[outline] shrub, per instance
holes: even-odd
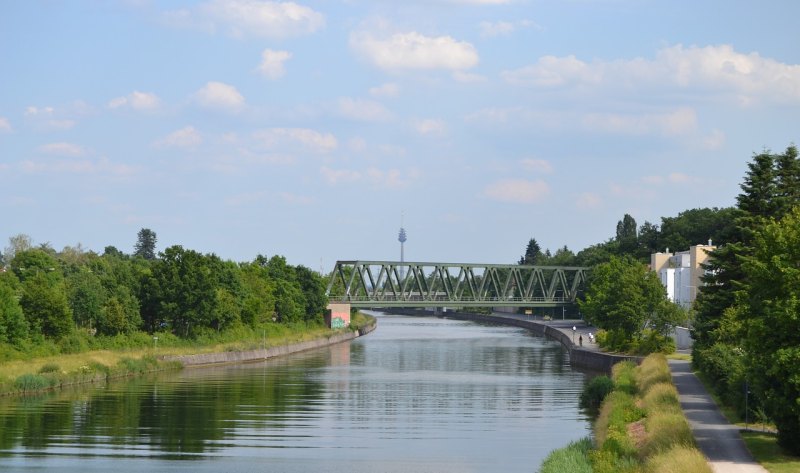
[[[634,396],[637,392],[635,373],[636,365],[630,361],[625,361],[616,364],[612,369],[612,378],[616,389],[627,393]]]
[[[89,346],[85,339],[79,333],[75,332],[63,337],[58,343],[60,352],[64,354],[72,354],[89,350]]]
[[[42,366],[38,371],[39,374],[52,373],[56,373],[60,371],[60,366],[54,363],[47,363]]]
[[[645,355],[653,353],[662,353],[669,354],[674,352],[676,348],[675,342],[672,337],[663,335],[652,329],[646,329],[638,340],[635,341],[635,346],[632,347],[634,352],[641,355]]]
[[[580,403],[582,407],[592,409],[597,409],[602,403],[606,396],[614,390],[614,383],[608,376],[602,375],[592,378],[590,381],[584,388],[581,394]]]
[[[644,359],[636,371],[637,385],[639,392],[646,393],[651,386],[660,383],[672,383],[672,378],[671,373],[666,361],[666,357],[662,354],[659,353],[650,355]]]
[[[640,451],[641,457],[648,457],[655,454],[663,452],[677,446],[693,447],[695,444],[688,422],[682,413],[655,412],[648,417],[646,423],[647,434],[645,442]]]
[[[24,374],[16,378],[14,385],[15,389],[22,392],[33,392],[42,390],[50,387],[50,383],[47,378],[37,374]]]
[[[680,404],[677,389],[670,383],[659,383],[650,387],[643,399],[644,406],[650,414],[657,411],[672,412],[680,412]]]
[[[578,441],[572,442],[566,447],[551,452],[543,462],[538,473],[593,473],[593,469],[588,457],[588,453],[592,447],[591,439],[585,438]]]
[[[647,464],[647,470],[651,473],[713,473],[705,458],[697,449],[683,446],[679,446],[655,455],[648,459]]]

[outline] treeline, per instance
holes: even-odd
[[[530,239],[523,254],[518,261],[519,264],[565,266],[591,266],[610,261],[612,257],[631,257],[644,263],[649,263],[650,255],[655,252],[682,251],[693,245],[705,244],[710,240],[716,245],[724,245],[738,240],[738,231],[736,223],[739,213],[736,207],[726,208],[702,208],[686,210],[673,217],[662,217],[660,225],[645,221],[640,227],[632,216],[626,214],[617,222],[614,236],[605,241],[588,247],[576,253],[564,246],[552,252],[548,249],[542,250],[535,238]]]
[[[692,322],[693,364],[712,384],[725,403],[737,409],[740,417],[775,422],[779,443],[790,452],[800,455],[800,162],[796,145],[791,145],[781,153],[764,152],[753,155],[734,207],[722,209],[695,209],[682,212],[676,217],[664,217],[659,227],[648,222],[637,228],[635,220],[627,214],[617,224],[615,237],[574,254],[565,247],[553,254],[541,251],[535,239],[531,239],[519,264],[551,264],[591,266],[593,270],[579,306],[589,320],[607,331],[598,341],[614,350],[659,349],[667,322],[674,321],[681,315],[664,304],[665,293],[656,294],[657,279],[645,266],[651,253],[664,250],[682,251],[711,239],[718,248],[711,253],[696,301],[686,316]]]
[[[304,266],[292,266],[281,256],[267,257],[260,255],[250,262],[240,263],[224,260],[213,254],[204,254],[175,245],[155,255],[156,234],[147,228],[139,232],[134,254],[128,255],[111,246],[105,248],[103,254],[87,251],[79,245],[57,252],[47,244],[35,246],[29,237],[20,235],[11,238],[0,263],[0,343],[20,349],[48,340],[60,342],[68,352],[68,341],[80,336],[115,336],[140,332],[170,332],[178,337],[191,338],[213,331],[217,332],[237,326],[257,327],[263,324],[301,322],[322,323],[322,314],[327,304],[322,277]]]

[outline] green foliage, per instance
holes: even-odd
[[[592,409],[596,409],[599,408],[606,396],[612,392],[614,388],[614,383],[608,376],[603,375],[592,378],[590,381],[584,388],[581,394],[580,401],[581,407]]]
[[[674,412],[657,411],[649,413],[646,422],[647,436],[639,454],[643,457],[648,457],[668,450],[675,447],[695,447],[695,442],[689,424],[682,412]]]
[[[681,409],[677,390],[673,384],[665,382],[652,385],[643,398],[643,403],[648,413],[661,412],[668,412],[679,413]]]
[[[156,251],[155,251],[157,239],[156,233],[151,230],[143,227],[137,234],[137,241],[134,247],[134,256],[136,256],[148,260],[154,260],[156,257]]]
[[[649,458],[646,464],[646,470],[650,473],[712,473],[712,470],[703,454],[695,448],[684,446],[677,446],[654,455]]]
[[[24,316],[23,311],[17,300],[16,292],[8,285],[0,280],[0,343],[7,343],[18,346],[24,340],[27,338],[29,329],[28,324]]]
[[[640,393],[646,394],[650,387],[659,383],[672,383],[672,378],[671,373],[666,361],[666,357],[662,354],[658,353],[647,356],[636,369],[637,388]]]
[[[38,371],[39,374],[44,374],[48,373],[59,372],[60,368],[58,364],[52,363],[47,363],[42,366]]]
[[[69,333],[73,328],[72,314],[66,296],[63,283],[53,283],[42,273],[37,273],[36,275],[28,279],[23,283],[22,294],[20,304],[30,326],[45,336],[54,338],[58,338]]]
[[[615,389],[616,390],[624,392],[630,395],[635,395],[638,391],[636,379],[636,365],[630,361],[625,361],[615,364],[612,370],[612,380],[614,381]]]
[[[16,390],[24,393],[40,391],[49,387],[50,387],[50,383],[48,379],[41,375],[35,374],[25,374],[15,378],[14,387]]]
[[[664,289],[657,276],[644,265],[628,257],[623,258],[611,257],[610,261],[596,266],[590,276],[584,299],[578,302],[580,309],[589,322],[608,332],[597,338],[602,347],[615,351],[627,351],[637,347],[639,341],[649,328],[665,337],[670,326],[685,318],[685,314],[668,301]],[[648,348],[654,345],[659,349],[658,338],[641,347]]]
[[[589,451],[591,450],[592,442],[590,438],[585,438],[571,443],[566,447],[553,451],[546,457],[538,471],[541,473],[592,473],[593,469],[588,457]]]
[[[519,265],[535,265],[539,264],[539,260],[543,255],[540,246],[534,238],[531,238],[528,243],[526,247],[525,253],[521,256],[518,262]]]

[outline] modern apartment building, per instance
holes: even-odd
[[[651,269],[657,273],[667,291],[668,297],[674,302],[688,309],[696,298],[698,289],[702,284],[701,277],[705,271],[701,265],[707,261],[709,253],[716,249],[709,240],[708,245],[701,245],[691,246],[688,251],[670,253],[668,247],[665,253],[657,253],[651,254]]]

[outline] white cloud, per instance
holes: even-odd
[[[479,59],[478,54],[473,45],[467,42],[458,41],[449,36],[430,37],[413,31],[405,33],[396,33],[389,37],[378,38],[367,32],[357,32],[350,34],[350,46],[377,67],[387,70],[418,69],[431,69],[462,70],[471,68],[478,64]]]
[[[193,148],[202,143],[203,139],[201,133],[192,126],[187,126],[171,133],[162,139],[157,141],[155,145],[159,147],[163,147],[167,148],[171,147],[178,148]]]
[[[297,205],[309,205],[315,203],[315,199],[311,197],[307,196],[299,195],[287,192],[282,192],[278,194],[282,200],[287,203]]]
[[[735,51],[731,45],[707,46],[703,47],[675,45],[658,50],[654,59],[637,58],[626,60],[584,62],[572,55],[563,57],[543,56],[534,64],[515,70],[502,72],[503,79],[512,84],[539,87],[559,87],[570,86],[601,91],[617,90],[629,94],[633,91],[652,93],[659,91],[670,93],[677,90],[734,99],[741,104],[749,104],[758,99],[779,102],[800,101],[800,65],[782,63],[754,52],[746,54]]]
[[[45,107],[27,106],[24,115],[28,120],[32,120],[35,125],[40,128],[46,130],[56,130],[61,131],[73,128],[77,124],[75,120],[65,118],[52,107],[49,106]]]
[[[576,207],[580,209],[589,210],[599,208],[602,204],[602,199],[597,195],[593,193],[587,192],[579,195],[576,203]]]
[[[236,38],[256,37],[269,38],[284,38],[314,33],[325,26],[324,15],[308,7],[292,2],[282,2],[251,0],[212,0],[192,9],[183,9],[164,12],[162,18],[167,25],[180,28],[186,28],[211,33],[221,29]]]
[[[360,99],[355,99],[347,97],[339,98],[338,106],[338,110],[341,115],[347,118],[361,121],[378,122],[389,120],[392,116],[391,112],[384,107],[381,103],[373,101]]]
[[[459,82],[464,83],[482,83],[487,81],[486,77],[479,74],[470,73],[463,71],[454,71],[452,74],[453,79]]]
[[[549,161],[538,159],[531,158],[521,159],[520,164],[522,165],[523,169],[534,172],[539,173],[549,174],[553,172],[553,168]]]
[[[707,136],[702,139],[702,144],[705,149],[714,150],[722,148],[726,141],[726,137],[725,133],[720,130],[715,129]]]
[[[255,132],[252,136],[267,148],[273,148],[282,144],[298,144],[307,149],[321,153],[326,153],[335,150],[338,146],[338,141],[334,135],[330,133],[321,133],[314,130],[302,128],[272,128]]]
[[[395,97],[399,95],[399,86],[394,83],[386,83],[379,86],[370,88],[369,93],[371,96],[380,98],[383,97]]]
[[[47,154],[63,156],[76,157],[85,155],[86,153],[85,149],[79,145],[66,142],[57,142],[43,145],[38,148],[38,151]]]
[[[30,173],[52,173],[61,174],[66,173],[104,175],[118,177],[125,177],[137,173],[137,168],[124,164],[113,163],[106,158],[101,158],[97,160],[83,159],[65,159],[41,161],[31,160],[25,160],[18,164],[23,172]]]
[[[545,181],[541,180],[532,181],[521,179],[506,179],[492,183],[485,188],[483,194],[490,199],[501,202],[528,204],[539,202],[548,196],[550,192],[550,187]]]
[[[12,128],[10,123],[8,119],[4,117],[0,117],[0,132],[11,132]]]
[[[245,100],[235,87],[221,82],[211,81],[195,93],[194,98],[203,107],[236,111],[242,108],[245,104]]]
[[[269,49],[265,49],[262,53],[262,61],[258,68],[259,71],[263,76],[273,80],[280,78],[285,74],[285,70],[284,63],[293,56],[289,51],[277,51]]]
[[[324,166],[319,170],[325,180],[331,185],[336,185],[342,183],[351,183],[360,180],[362,176],[359,172],[347,169],[332,169]]]
[[[687,134],[697,130],[697,117],[695,111],[689,108],[681,108],[674,111],[654,114],[637,114],[593,113],[583,115],[581,123],[588,130],[616,134],[642,135],[655,133],[667,136],[675,136]]]
[[[479,25],[481,37],[507,36],[514,32],[516,28],[513,22],[501,21],[494,22],[483,21]]]
[[[414,127],[417,132],[422,135],[440,135],[444,133],[446,129],[446,126],[444,121],[437,119],[421,119],[414,122]]]
[[[160,104],[160,99],[153,93],[135,91],[126,96],[117,97],[108,102],[108,108],[115,109],[125,107],[129,107],[134,110],[141,111],[153,110],[158,108]]]

